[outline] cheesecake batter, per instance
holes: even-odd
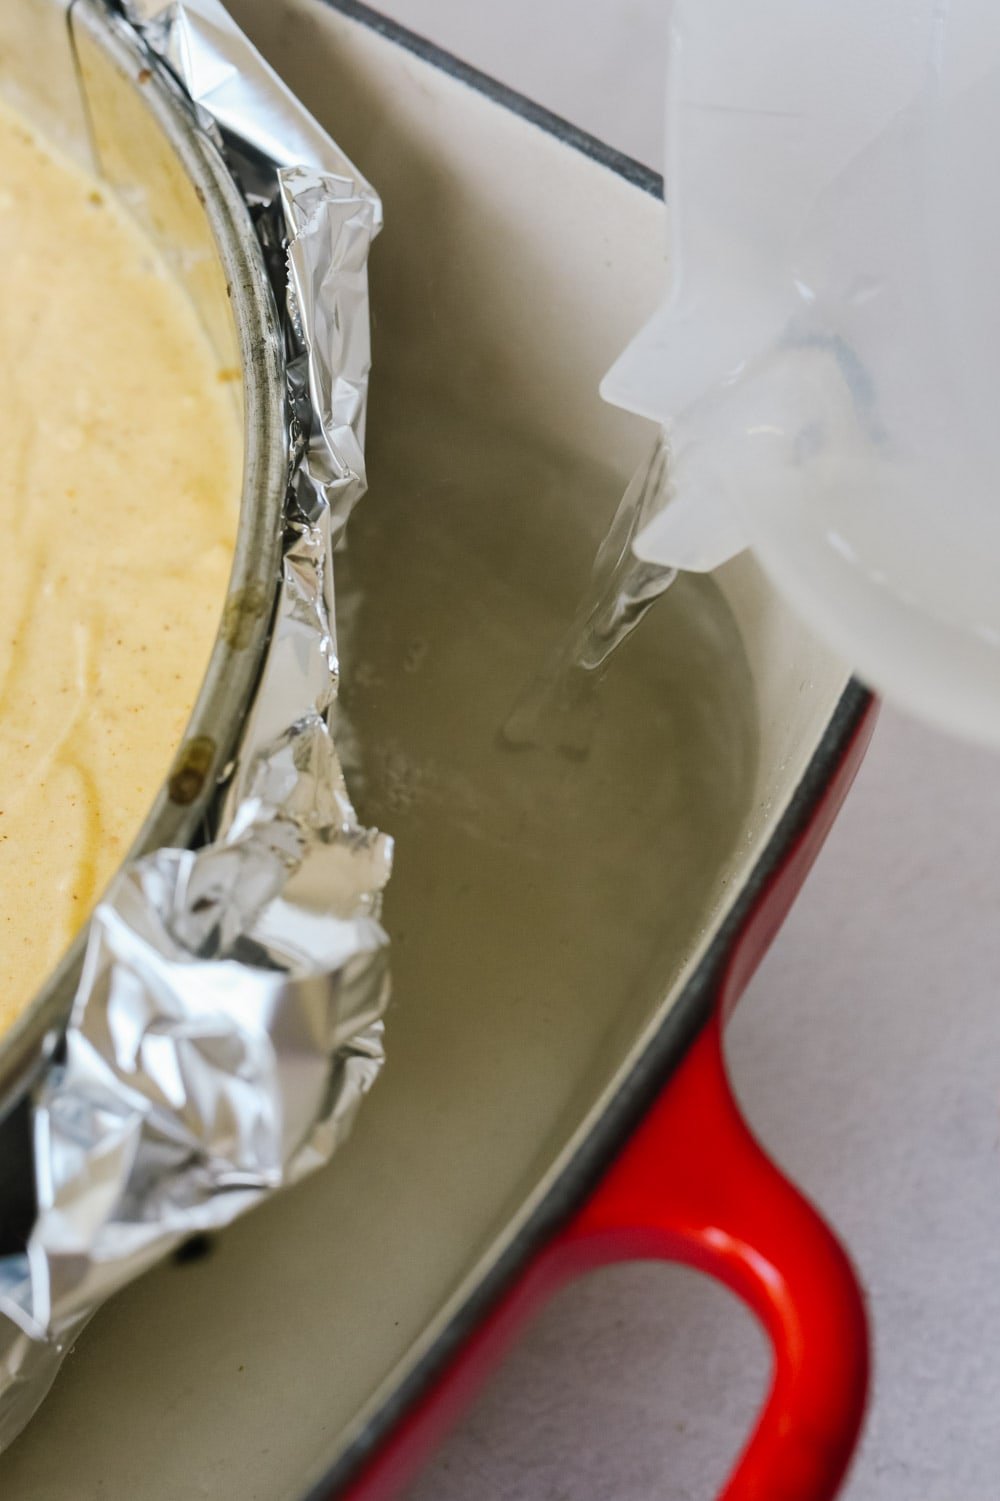
[[[241,432],[231,385],[235,372],[221,370],[181,288],[171,280],[155,251],[100,185],[53,155],[18,117],[0,107],[0,215],[4,228],[0,294],[0,1029],[8,1027],[25,1007],[81,925],[133,840],[173,759],[207,665],[223,606],[233,553],[241,478]]]

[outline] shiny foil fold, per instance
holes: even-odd
[[[382,222],[377,194],[274,76],[216,0],[129,0],[117,7],[175,75],[225,150],[260,225],[286,311],[292,443],[283,562],[272,642],[211,843],[197,850],[164,849],[125,868],[94,918],[64,1051],[38,1088],[33,1102],[37,1216],[26,1255],[0,1260],[0,1447],[10,1443],[43,1399],[72,1340],[101,1302],[197,1232],[215,1230],[330,1159],[383,1064],[382,1018],[388,997],[387,940],[378,916],[393,852],[388,837],[358,825],[330,731],[338,676],[332,555],[354,504],[365,489],[364,428],[369,363],[368,250]]]

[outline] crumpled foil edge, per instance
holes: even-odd
[[[282,570],[272,641],[214,837],[203,849],[158,851],[126,868],[93,917],[86,957],[62,1058],[49,1069],[32,1102],[38,1215],[25,1255],[0,1259],[0,1449],[10,1444],[41,1403],[74,1339],[101,1303],[194,1234],[217,1229],[330,1159],[383,1064],[383,1013],[388,1002],[388,940],[380,922],[381,895],[391,870],[392,840],[359,824],[348,795],[330,727],[338,680],[333,584],[333,551],[365,486],[364,429],[370,353],[366,258],[382,217],[376,193],[266,65],[217,0],[119,0],[117,7],[181,83],[205,127],[254,172],[251,183],[233,166],[266,238],[287,247],[287,284],[276,289],[285,305],[293,443]]]

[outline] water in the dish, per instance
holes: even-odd
[[[738,628],[711,580],[684,575],[616,651],[614,666],[596,684],[585,757],[509,752],[496,733],[522,686],[560,640],[589,573],[596,540],[614,509],[616,481],[574,457],[430,395],[388,391],[382,383],[370,433],[370,492],[352,521],[347,551],[338,561],[338,608],[343,663],[341,742],[349,784],[361,816],[394,834],[398,851],[384,915],[393,940],[394,991],[408,1017],[394,1022],[394,1058],[404,1060],[408,1046],[428,1046],[420,995],[434,994],[433,1022],[457,1049],[489,1048],[490,1016],[503,1016],[508,1037],[511,1008],[528,1007],[534,1026],[569,1027],[582,1048],[589,1029],[641,992],[653,1003],[702,930],[726,862],[740,839],[752,795],[756,748],[754,696]],[[470,1037],[463,1018],[471,1005],[483,1030]]]
[[[614,655],[656,602],[676,580],[676,570],[641,561],[632,551],[633,540],[660,503],[665,492],[668,451],[662,436],[627,486],[610,527],[599,548],[588,587],[567,632],[530,679],[501,728],[501,741],[512,749],[550,749],[578,759],[588,755],[599,711],[599,685]]]

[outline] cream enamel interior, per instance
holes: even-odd
[[[532,1053],[535,1089],[498,1131],[468,1089],[462,1114],[443,1121],[434,1112],[452,1065],[428,1015],[425,1048],[406,1080],[375,1091],[333,1167],[231,1229],[204,1261],[160,1269],[114,1302],[82,1338],[45,1408],[0,1465],[0,1486],[11,1501],[62,1501],[103,1494],[165,1500],[179,1496],[301,1498],[431,1343],[543,1194],[654,1027],[662,1021],[727,907],[720,901],[688,939],[671,995],[651,995],[630,1016],[589,1016],[571,1031],[469,1015],[469,1027],[489,1023],[498,1037],[491,1088],[516,1090],[525,1049]],[[313,0],[237,0],[236,16],[384,194],[388,226],[374,253],[375,361],[399,368],[419,338],[435,366],[458,382],[487,371],[489,396],[512,434],[544,430],[627,477],[649,438],[642,425],[600,404],[598,378],[659,298],[664,274],[662,208],[649,195],[433,66]],[[793,622],[750,563],[727,568],[720,580],[743,630],[759,699],[761,771],[753,823],[726,878],[733,894],[759,857],[845,687],[848,675]],[[574,514],[571,522],[596,535],[604,517]]]

